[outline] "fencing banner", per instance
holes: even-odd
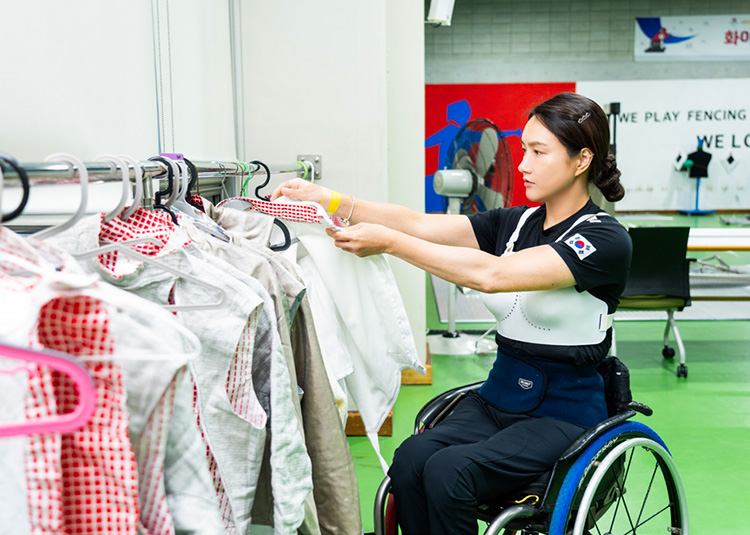
[[[700,209],[723,210],[747,210],[750,206],[750,100],[750,79],[745,79],[677,80],[590,81],[578,82],[576,90],[603,105],[612,102],[620,102],[620,111],[617,117],[617,161],[626,191],[625,199],[617,203],[617,211],[669,211],[694,209],[698,189],[696,178],[701,178],[700,193]]]

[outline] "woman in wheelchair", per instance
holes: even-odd
[[[523,175],[527,199],[541,206],[491,210],[470,216],[417,213],[402,207],[350,198],[301,180],[284,183],[273,194],[328,204],[335,199],[335,214],[347,217],[354,225],[338,232],[328,231],[338,247],[358,255],[391,254],[451,282],[483,292],[484,301],[497,320],[498,355],[485,384],[465,397],[447,418],[430,431],[408,437],[396,451],[390,470],[397,518],[404,533],[458,534],[477,533],[477,503],[512,493],[549,470],[579,434],[608,417],[602,378],[596,370],[611,346],[612,318],[625,284],[632,250],[627,231],[592,202],[587,189],[592,182],[610,202],[622,199],[624,191],[614,157],[609,150],[610,131],[607,116],[595,102],[578,94],[562,93],[531,109],[521,140],[524,156],[518,168]]]

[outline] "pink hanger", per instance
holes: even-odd
[[[87,370],[78,362],[68,355],[60,352],[49,350],[37,351],[0,344],[0,356],[11,358],[46,366],[63,373],[73,380],[78,390],[80,400],[74,410],[65,414],[51,417],[36,419],[32,421],[7,423],[0,424],[0,437],[54,433],[62,433],[76,430],[88,423],[96,408],[97,396],[93,382]]]

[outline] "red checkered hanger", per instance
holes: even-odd
[[[322,224],[335,230],[345,227],[338,217],[329,215],[316,203],[296,201],[282,197],[271,203],[259,194],[260,190],[270,182],[270,170],[264,163],[257,160],[249,162],[263,168],[266,174],[266,180],[255,188],[256,199],[245,197],[234,197],[223,200],[216,206],[227,208],[237,209],[243,211],[252,210],[264,213],[274,217],[274,223],[281,229],[285,239],[284,244],[270,245],[271,249],[277,251],[287,249],[293,241],[289,232],[285,225],[279,221],[281,219],[298,222]]]

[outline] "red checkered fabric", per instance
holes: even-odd
[[[238,200],[246,202],[250,204],[253,210],[268,214],[277,218],[292,221],[306,223],[317,223],[327,226],[346,227],[338,216],[322,213],[322,207],[313,203],[290,203],[270,202],[257,199],[242,197],[234,197],[222,201],[216,206],[220,207],[229,201]]]
[[[62,482],[61,453],[61,435],[57,434],[31,435],[26,445],[25,458],[25,465],[27,488],[27,498],[31,533],[35,535],[57,535],[63,532]],[[45,367],[36,366],[29,377],[29,394],[26,399],[26,417],[30,420],[50,417],[58,413],[52,371]]]
[[[267,416],[255,394],[252,383],[252,357],[257,326],[260,312],[257,308],[251,314],[240,338],[235,356],[227,377],[226,388],[230,403],[237,414],[258,428],[262,428],[266,426]]]
[[[196,208],[203,212],[205,212],[203,201],[204,200],[201,196],[195,195],[193,195],[188,198],[187,199],[188,204],[189,203]]]
[[[139,207],[134,214],[124,221],[119,218],[114,218],[109,222],[102,221],[100,226],[99,243],[117,243],[144,238],[150,238],[157,243],[148,242],[129,245],[133,251],[149,256],[154,256],[163,251],[175,231],[176,227],[167,214],[163,212],[152,212]],[[118,252],[114,251],[98,257],[101,264],[110,271],[114,272],[114,267],[117,263]],[[182,243],[175,244],[175,248],[179,248],[190,242],[187,238]]]
[[[225,387],[229,401],[236,413],[259,428],[265,427],[267,416],[257,400],[252,384],[252,355],[258,319],[258,312],[254,312],[249,318],[238,343],[232,364],[228,372]],[[134,239],[148,235],[156,235],[161,237],[161,243],[166,245],[175,229],[168,217],[162,214],[158,218],[150,217],[151,213],[147,211],[138,221],[135,229],[129,229],[127,225],[115,221],[114,227],[108,227],[103,221],[99,240],[115,242]],[[233,522],[230,501],[221,479],[216,461],[206,441],[206,450],[210,469],[219,501],[221,514],[229,534],[236,529]],[[116,256],[107,259],[108,263],[101,262],[111,271],[115,271],[118,260]],[[161,252],[158,247],[143,247],[140,252],[151,256]],[[200,416],[195,396],[194,405],[197,421],[200,429]],[[169,304],[175,304],[174,287],[169,295]],[[178,249],[190,241],[172,242]],[[124,223],[130,224],[133,216]],[[144,507],[151,507],[143,500]]]
[[[187,373],[187,368],[183,368],[175,376],[154,409],[138,440],[133,445],[136,458],[141,459],[138,468],[139,494],[141,507],[139,533],[146,535],[174,535],[175,527],[168,507],[164,477],[164,461],[169,429],[168,424],[172,417],[177,382]]]
[[[234,358],[227,375],[226,388],[230,403],[237,414],[257,427],[262,428],[266,426],[267,416],[256,397],[252,384],[252,373],[251,364],[256,330],[260,312],[257,308],[250,316],[241,336]],[[198,402],[197,386],[194,382],[193,407],[199,427],[206,446],[209,468],[219,501],[219,507],[228,535],[239,533],[233,521],[230,501],[223,484],[216,459],[211,451],[200,423],[200,416]]]
[[[59,434],[30,435],[26,443],[24,468],[26,476],[28,513],[31,532],[35,535],[56,535],[62,532],[62,480],[60,462],[61,439]],[[32,290],[41,280],[40,276],[26,271],[16,260],[31,262],[30,257],[33,253],[23,239],[8,229],[0,227],[0,292],[9,296],[17,292],[22,293]],[[25,415],[28,420],[34,420],[51,417],[57,414],[57,401],[55,396],[52,372],[49,368],[33,365],[29,369],[29,390],[25,400]],[[29,330],[35,318],[20,318],[20,324],[27,320]],[[29,346],[33,347],[34,341],[30,335]]]
[[[137,467],[128,435],[128,422],[122,373],[119,365],[112,361],[85,360],[85,364],[94,382],[98,399],[96,410],[89,423],[79,430],[61,436],[62,521],[65,534],[97,535],[104,534],[137,534],[139,512]],[[114,343],[109,330],[109,314],[104,305],[92,297],[79,295],[53,298],[40,309],[38,323],[38,341],[44,347],[67,353],[74,356],[109,355],[114,352]],[[78,402],[78,392],[71,380],[66,376],[55,373],[53,377],[54,392],[59,413],[68,413]]]
[[[31,262],[30,257],[34,254],[18,235],[7,229],[0,227],[0,287],[4,291],[25,291],[34,287],[39,282],[40,276],[27,272],[16,260]]]

